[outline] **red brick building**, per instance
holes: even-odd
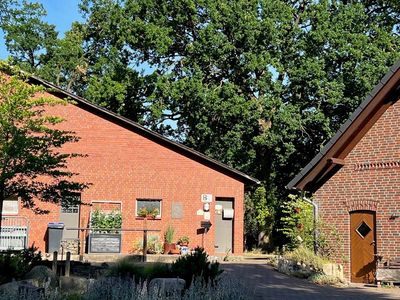
[[[389,70],[389,71],[324,148],[289,184],[287,188],[293,188],[314,193],[314,200],[318,207],[320,219],[326,224],[332,225],[337,230],[339,238],[331,236],[331,242],[336,243],[336,259],[343,264],[347,278],[353,282],[373,282],[376,268],[375,256],[383,256],[384,261],[390,258],[400,257],[400,101],[398,101],[400,93],[400,61]]]
[[[130,253],[142,239],[143,233],[139,231],[129,231],[133,229],[141,229],[145,226],[149,229],[160,230],[160,232],[150,232],[149,235],[156,235],[162,243],[163,235],[169,224],[175,228],[175,241],[181,236],[189,236],[190,240],[189,247],[202,246],[211,254],[229,252],[239,254],[243,252],[244,195],[245,185],[257,183],[257,180],[178,143],[174,142],[127,119],[110,112],[38,78],[31,78],[31,84],[39,84],[52,89],[51,94],[57,97],[74,99],[74,104],[58,107],[51,113],[66,118],[59,128],[74,131],[80,138],[79,142],[66,145],[63,150],[88,155],[85,157],[72,159],[68,166],[69,170],[79,173],[75,180],[91,183],[91,186],[80,195],[83,205],[63,210],[60,206],[37,201],[37,205],[43,209],[48,209],[51,213],[38,215],[28,209],[22,208],[17,199],[10,199],[4,204],[3,218],[26,220],[25,226],[29,227],[28,232],[28,245],[35,243],[42,251],[46,251],[47,237],[47,227],[49,222],[64,222],[67,228],[88,228],[90,215],[97,208],[103,211],[119,210],[122,214],[122,229],[129,229],[121,233],[122,253]],[[159,212],[155,219],[145,221],[137,215],[140,208],[150,205],[157,208]],[[80,239],[82,244],[83,234],[75,230],[64,230],[63,238],[73,241]],[[212,224],[210,230],[202,236],[201,221],[209,220]],[[209,212],[204,210],[204,201],[210,202]]]

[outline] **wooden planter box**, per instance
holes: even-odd
[[[121,253],[121,234],[105,233],[91,233],[89,236],[89,245],[88,252],[91,253]]]

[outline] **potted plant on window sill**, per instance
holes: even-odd
[[[176,249],[176,245],[177,244],[173,243],[174,233],[175,232],[174,228],[170,225],[169,225],[166,230],[164,236],[164,254],[170,254]]]
[[[188,236],[181,236],[183,237],[179,238],[178,242],[177,240],[178,245],[182,247],[182,246],[187,247],[189,244],[190,240]]]
[[[159,210],[156,208],[150,208],[142,207],[138,212],[138,217],[140,217],[144,219],[155,219],[159,214]]]

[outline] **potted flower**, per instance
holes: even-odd
[[[177,242],[179,246],[180,244],[181,248],[182,246],[186,246],[187,247],[190,241],[190,240],[188,236],[181,236],[183,237],[179,238],[178,242]]]
[[[154,219],[159,214],[159,210],[156,208],[149,208],[143,207],[138,211],[138,215],[139,217],[148,218],[146,219],[150,218]]]
[[[174,233],[175,232],[174,228],[170,225],[169,225],[166,230],[164,236],[164,254],[170,254],[172,250],[174,250],[176,249],[176,245],[177,244],[173,243]]]

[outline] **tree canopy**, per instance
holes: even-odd
[[[2,209],[3,200],[13,197],[20,197],[23,205],[38,212],[46,212],[35,204],[35,199],[48,202],[59,203],[63,199],[74,201],[75,197],[66,197],[82,191],[88,185],[72,180],[75,174],[67,169],[68,159],[82,155],[73,153],[63,153],[60,149],[64,144],[78,141],[78,137],[72,132],[57,129],[54,125],[64,121],[59,117],[51,115],[45,113],[45,107],[66,104],[66,102],[55,97],[45,97],[42,88],[29,84],[15,75],[9,76],[1,72],[0,77],[0,213]]]
[[[16,64],[129,118],[145,125],[261,180],[265,189],[267,207],[276,206],[278,199],[284,199],[287,193],[284,186],[316,153],[346,119],[387,70],[400,56],[399,20],[400,6],[399,1],[356,0],[352,1],[326,0],[313,1],[265,0],[183,0],[82,0],[81,9],[85,20],[80,24],[75,23],[63,38],[54,38],[54,28],[41,19],[43,8],[36,8],[36,14],[29,14],[33,19],[18,17],[32,9],[32,4],[25,4],[24,8],[13,8],[10,13],[11,23],[2,27],[6,34],[7,46]],[[29,59],[32,48],[36,50],[32,64]],[[258,217],[269,215],[266,211],[259,211]],[[21,47],[27,42],[30,47]],[[25,26],[31,22],[36,26]],[[42,33],[36,34],[33,29]]]

